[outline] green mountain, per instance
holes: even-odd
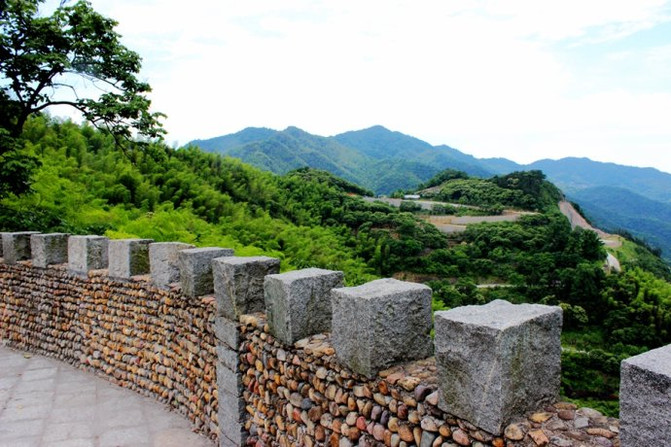
[[[190,143],[197,146],[208,152],[217,152],[226,153],[231,149],[250,143],[265,140],[275,135],[278,131],[266,128],[259,128],[249,127],[239,132],[232,134],[204,140],[195,140]]]
[[[642,168],[595,161],[586,158],[569,157],[556,160],[543,159],[524,166],[503,158],[490,158],[477,160],[487,169],[498,174],[506,174],[514,171],[527,170],[540,170],[544,172],[547,178],[568,194],[594,187],[609,187],[625,189],[646,198],[660,202],[671,203],[671,175],[653,168]]]
[[[357,149],[364,154],[378,160],[401,157],[433,149],[430,144],[416,138],[397,132],[391,131],[379,125],[362,130],[346,132],[335,136],[334,139],[343,145]]]
[[[267,129],[249,128],[237,133],[206,140],[196,140],[190,143],[207,151],[231,156],[265,170],[280,174],[305,166],[325,170],[372,190],[377,194],[387,194],[400,189],[410,189],[446,168],[456,169],[478,176],[490,176],[491,172],[481,167],[476,159],[448,146],[434,146],[416,138],[378,126],[363,130],[348,132],[332,137],[324,137],[313,135],[292,126],[280,132]]]
[[[362,181],[364,174],[361,166],[370,161],[350,148],[341,145],[329,138],[315,136],[294,127],[290,127],[281,132],[277,132],[270,137],[229,148],[226,152],[219,152],[241,160],[259,168],[279,174],[284,174],[292,170],[303,167],[308,167],[325,170],[335,175],[367,187],[366,183]]]
[[[588,188],[604,186],[627,189],[641,196],[664,203],[671,203],[671,175],[652,168],[641,168],[594,161],[584,158],[565,158],[558,160],[540,160],[526,166],[525,169],[538,169],[543,171],[549,179],[567,193],[572,193]]]

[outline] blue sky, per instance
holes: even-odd
[[[671,0],[571,0],[559,1],[525,0],[488,1],[353,1],[264,0],[236,1],[191,0],[187,3],[170,0],[90,0],[96,10],[117,20],[126,45],[143,56],[143,77],[151,83],[154,108],[167,114],[168,144],[178,144],[235,132],[249,126],[281,129],[293,125],[315,134],[326,136],[379,124],[436,144],[446,144],[478,157],[504,157],[524,163],[539,159],[576,156],[671,171]]]

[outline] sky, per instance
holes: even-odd
[[[142,79],[151,83],[153,109],[166,114],[167,143],[176,146],[192,141],[233,133],[248,127],[267,127],[280,130],[292,125],[314,134],[328,136],[378,125],[416,137],[435,145],[445,144],[477,157],[505,157],[520,163],[574,156],[643,167],[650,166],[671,173],[671,0],[507,0],[503,1],[363,0],[190,0],[89,0],[96,10],[118,21],[123,43],[143,57]]]

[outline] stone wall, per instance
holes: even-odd
[[[439,409],[438,373],[434,357],[405,363],[379,372],[373,379],[357,374],[342,365],[336,357],[330,334],[319,334],[300,340],[291,347],[281,343],[271,334],[263,313],[240,316],[241,342],[239,356],[239,370],[242,376],[244,427],[249,434],[246,445],[265,446],[321,446],[344,447],[355,446],[446,447],[469,446],[477,447],[552,446],[619,447],[617,419],[605,417],[596,411],[561,402],[539,406],[506,426],[503,433],[496,435],[479,428],[467,421]]]
[[[122,281],[109,278],[106,271],[91,271],[87,277],[70,274],[64,266],[52,266],[47,269],[32,267],[30,263],[8,264],[0,263],[0,340],[15,348],[46,355],[106,377],[113,382],[170,405],[190,420],[198,430],[214,438],[217,434],[216,348],[213,329],[214,309],[213,300],[189,300],[174,291],[158,289],[145,280]]]
[[[262,257],[236,258],[231,250],[214,247],[196,249],[188,245],[137,240],[115,241],[109,251],[106,237],[2,233],[4,261],[0,263],[0,342],[60,359],[166,403],[191,420],[197,430],[217,439],[220,447],[245,445],[266,446],[484,446],[620,446],[619,421],[589,409],[558,401],[561,310],[555,307],[494,302],[483,306],[469,306],[435,314],[435,344],[431,339],[430,290],[424,286],[385,278],[357,287],[342,287],[342,273],[314,268],[279,274],[279,260]],[[658,409],[670,405],[671,347],[626,361],[623,371],[627,439],[622,446],[635,446],[642,438],[651,445],[670,445],[668,425],[640,423],[669,416]]]

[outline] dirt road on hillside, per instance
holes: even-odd
[[[569,201],[560,201],[559,204],[560,211],[567,217],[571,225],[572,229],[578,227],[596,232],[604,243],[604,245],[615,248],[620,247],[622,244],[620,237],[616,235],[612,235],[590,225],[575,209]]]

